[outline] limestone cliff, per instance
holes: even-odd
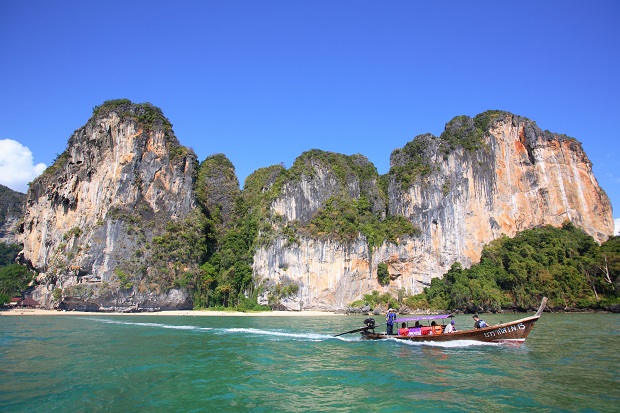
[[[419,239],[430,247],[427,252],[441,253],[438,263],[442,271],[457,260],[468,266],[478,260],[483,245],[503,234],[514,236],[518,231],[546,224],[559,226],[565,221],[572,221],[601,243],[613,233],[613,221],[610,201],[598,184],[592,172],[591,165],[579,142],[574,139],[540,130],[533,121],[503,112],[486,112],[474,118],[460,117],[450,121],[440,139],[424,134],[409,144],[416,147],[393,151],[391,162],[389,197],[390,213],[405,216],[421,228],[423,236]],[[420,154],[427,168],[413,177],[399,169]]]
[[[23,215],[23,208],[26,196],[23,194],[12,190],[4,185],[0,185],[0,242],[11,244],[17,243],[17,239],[16,228]]]
[[[133,104],[127,100],[107,101],[94,110],[93,117],[70,137],[67,148],[43,174],[32,182],[28,191],[26,209],[19,238],[24,247],[20,258],[40,273],[34,297],[49,307],[57,304],[60,308],[96,310],[108,309],[121,310],[136,308],[191,308],[191,299],[186,291],[176,288],[175,280],[180,272],[198,264],[186,260],[165,256],[162,252],[172,226],[193,218],[195,211],[193,187],[195,170],[197,165],[195,153],[179,145],[168,121],[158,109],[149,104]]]
[[[214,223],[216,232],[220,235],[223,230],[229,226],[234,217],[234,212],[235,204],[241,195],[238,179],[235,174],[235,168],[228,158],[223,154],[216,154],[208,157],[199,166],[195,187],[197,199]]]
[[[325,206],[326,201],[333,197],[340,198],[358,198],[363,195],[368,198],[374,213],[384,216],[386,206],[384,197],[378,187],[378,176],[375,166],[362,155],[347,156],[318,150],[311,150],[298,157],[282,183],[281,196],[275,199],[272,205],[273,213],[282,217],[287,221],[299,221],[306,224],[315,212]]]
[[[611,204],[592,173],[591,165],[578,140],[541,130],[530,120],[504,112],[489,111],[472,118],[458,117],[449,122],[442,136],[422,135],[392,153],[387,189],[389,216],[404,216],[421,231],[417,236],[402,236],[396,241],[385,242],[373,249],[361,232],[358,238],[338,241],[312,236],[300,231],[301,236],[293,244],[281,235],[270,244],[259,247],[254,258],[255,275],[269,282],[287,282],[300,284],[299,294],[287,304],[290,308],[340,308],[373,290],[397,292],[401,288],[408,293],[419,293],[432,278],[441,276],[456,261],[468,266],[478,261],[483,245],[503,234],[511,236],[522,230],[545,224],[560,225],[568,219],[601,242],[613,233]],[[306,175],[295,185],[285,185],[271,206],[272,214],[291,220],[306,220],[324,205],[326,191],[318,191],[324,197],[310,195],[313,188],[329,186],[331,170],[315,166],[315,173]],[[392,282],[383,286],[377,281],[376,269],[379,262],[387,263]]]
[[[283,300],[287,308],[297,310],[310,308],[328,310],[345,306],[354,297],[373,289],[375,285],[370,276],[372,255],[363,232],[365,226],[379,225],[379,221],[384,219],[387,207],[384,192],[380,188],[379,176],[375,167],[362,155],[349,156],[317,150],[311,150],[301,155],[287,172],[282,168],[265,169],[249,177],[244,188],[244,194],[255,206],[266,200],[271,227],[263,227],[253,262],[255,278],[268,286],[276,284],[295,284],[300,287],[297,296]],[[337,228],[333,222],[343,219],[348,224]],[[262,216],[264,212],[254,212]]]
[[[568,219],[601,242],[613,233],[611,204],[592,174],[591,165],[578,140],[539,129],[533,121],[504,112],[489,111],[472,118],[460,115],[449,122],[441,136],[421,135],[392,153],[390,172],[380,177],[374,165],[361,155],[350,156],[317,150],[305,151],[288,170],[281,165],[259,169],[249,176],[240,192],[232,163],[221,153],[209,157],[198,167],[195,153],[179,144],[166,117],[153,105],[111,100],[96,108],[91,119],[70,137],[66,151],[29,187],[17,241],[24,245],[20,260],[40,273],[32,296],[49,307],[95,310],[174,309],[216,303],[228,305],[246,301],[257,291],[266,291],[260,301],[273,304],[273,293],[288,292],[277,299],[289,309],[340,309],[373,290],[416,294],[457,261],[467,266],[478,261],[483,246],[504,234],[511,236],[522,230],[545,224],[560,225]],[[380,284],[377,275],[378,264],[387,264],[389,277]]]

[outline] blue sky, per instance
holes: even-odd
[[[459,114],[472,116],[489,109],[505,110],[534,120],[541,128],[578,138],[593,163],[596,177],[613,202],[615,217],[620,217],[620,149],[617,126],[620,113],[620,1],[389,1],[257,1],[59,1],[4,0],[0,1],[0,151],[5,154],[0,166],[9,162],[7,145],[16,141],[29,166],[15,168],[35,175],[65,149],[70,134],[89,119],[93,107],[109,99],[128,98],[135,102],[150,102],[163,109],[181,143],[194,149],[201,161],[213,153],[225,153],[234,164],[241,183],[255,169],[283,162],[288,168],[301,152],[314,148],[348,154],[360,153],[368,157],[382,174],[388,171],[390,153],[422,133],[440,134],[448,121]],[[14,177],[10,186],[22,187],[35,176],[21,177],[0,168],[0,178]]]

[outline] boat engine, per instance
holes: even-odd
[[[374,333],[374,329],[376,325],[375,322],[374,318],[368,318],[364,320],[364,323],[366,327],[366,331],[371,330],[373,330],[373,334]]]

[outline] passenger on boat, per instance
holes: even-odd
[[[415,328],[420,328],[422,327],[419,321],[416,321],[414,327]]]
[[[432,334],[442,334],[443,330],[443,328],[434,321],[432,321],[431,324],[431,330]]]
[[[476,329],[488,327],[488,325],[485,321],[480,319],[478,315],[474,315],[473,318],[475,321],[474,328]]]
[[[451,333],[456,332],[455,324],[454,320],[451,320],[450,324],[447,325],[444,330],[444,333]]]
[[[396,313],[394,309],[390,307],[386,316],[386,334],[389,335],[393,335],[393,325],[395,321],[396,317]]]
[[[409,330],[405,322],[404,321],[401,325],[401,327],[398,331],[398,334],[401,336],[408,336],[409,332]]]

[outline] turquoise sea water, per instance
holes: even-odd
[[[398,341],[363,341],[355,334],[334,338],[334,334],[361,326],[364,317],[199,317],[108,315],[78,316],[22,316],[0,317],[0,412],[403,412],[407,411],[492,412],[620,412],[620,316],[612,314],[544,314],[522,347],[516,348],[466,342],[437,345],[415,344]],[[520,315],[489,315],[484,317],[490,324],[517,319]],[[470,328],[473,323],[470,317],[460,316],[455,319],[459,328]]]

